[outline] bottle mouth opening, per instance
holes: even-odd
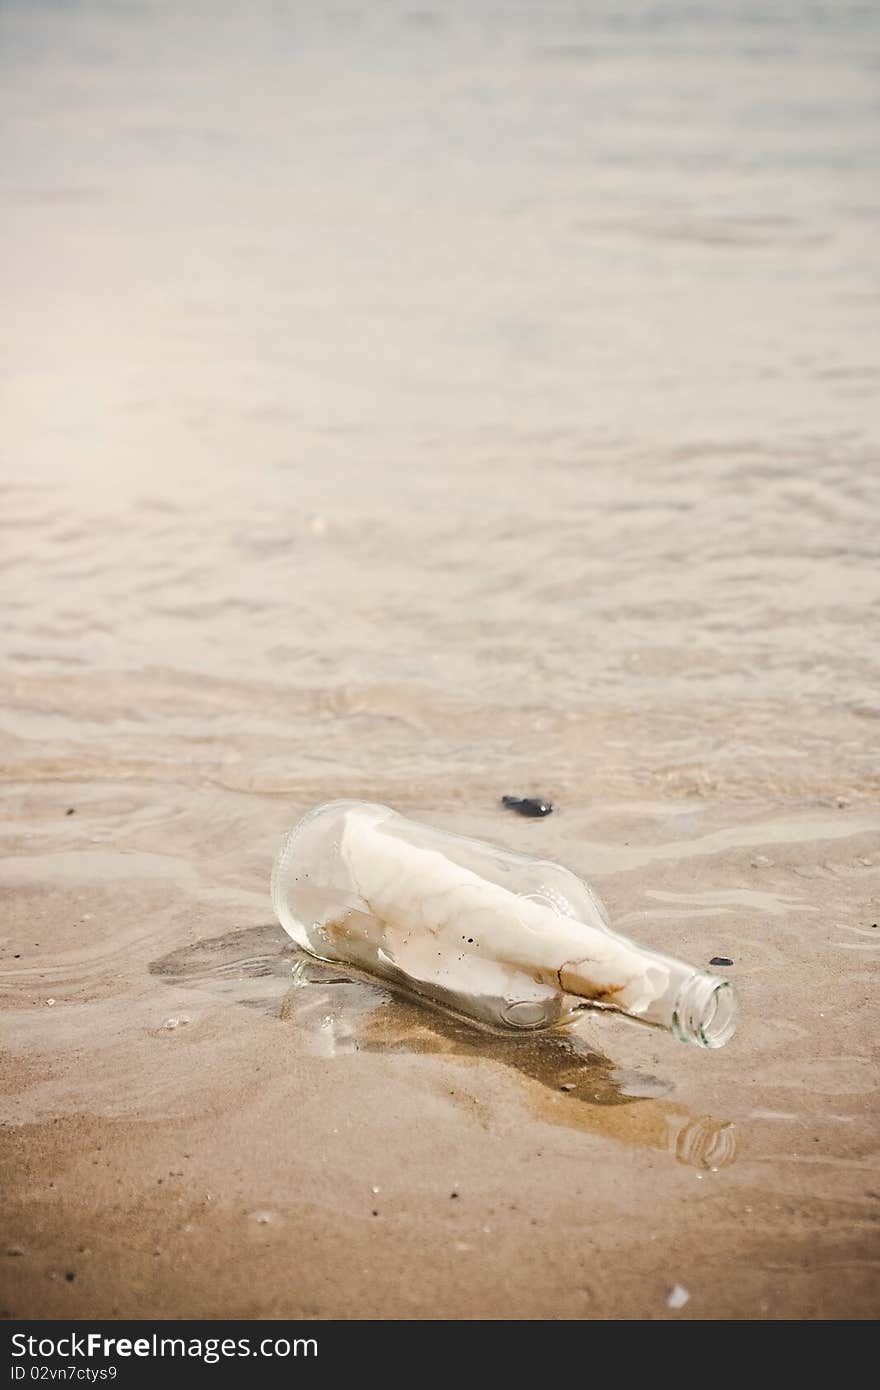
[[[706,1013],[700,1024],[701,1040],[705,1046],[714,1048],[722,1046],[728,1041],[735,1031],[736,1023],[736,1003],[732,988],[727,981],[719,983],[713,991]]]
[[[706,974],[696,973],[684,985],[677,1001],[673,1019],[673,1030],[679,1039],[712,1049],[724,1046],[735,1033],[737,1012],[735,995],[729,982]]]

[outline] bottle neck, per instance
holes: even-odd
[[[710,1048],[722,1047],[732,1036],[736,1025],[736,1006],[734,994],[729,982],[702,971],[696,971],[683,982],[673,1005],[670,1023],[671,1031],[679,1040]]]
[[[617,937],[621,944],[623,954],[614,973],[619,977],[629,974],[624,983],[612,989],[602,988],[603,981],[594,961],[579,962],[560,971],[559,978],[566,993],[605,1007],[614,1008],[640,1021],[669,1030],[678,1040],[712,1049],[721,1047],[734,1035],[736,1019],[736,1004],[733,991],[728,981],[661,954],[637,947]],[[610,971],[606,963],[601,973],[606,979]]]

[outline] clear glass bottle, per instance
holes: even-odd
[[[541,1029],[563,1022],[587,1005],[619,1010],[636,1019],[670,1030],[677,1039],[712,1048],[723,1046],[735,1031],[735,1001],[728,981],[639,946],[611,931],[603,904],[584,881],[556,864],[414,822],[379,804],[336,800],[313,809],[286,834],[276,858],[272,876],[272,901],[280,923],[299,945],[320,960],[343,962],[394,983],[434,1003],[486,1025],[508,1029]]]

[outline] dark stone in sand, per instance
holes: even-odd
[[[542,798],[522,798],[505,794],[502,798],[502,804],[510,809],[516,810],[519,814],[529,817],[543,817],[550,814],[553,809],[552,803]]]
[[[720,956],[715,956],[710,959],[709,964],[715,966],[730,966],[734,964],[734,962],[731,958]]]
[[[68,816],[75,814],[75,808],[72,808],[72,807],[67,809],[65,814]]]

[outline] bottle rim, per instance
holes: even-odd
[[[701,972],[695,972],[684,984],[677,998],[673,1014],[673,1031],[678,1039],[711,1049],[721,1048],[730,1040],[736,1031],[737,1007],[735,995],[729,981]]]

